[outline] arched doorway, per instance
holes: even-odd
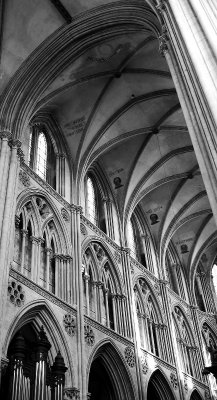
[[[107,343],[99,348],[94,356],[90,367],[88,385],[88,391],[91,395],[91,400],[117,400],[122,399],[127,400],[131,400],[135,399],[132,386],[130,377],[119,354],[111,344]]]
[[[175,399],[169,386],[167,382],[162,373],[158,370],[152,374],[148,384],[147,396],[147,400],[175,400]]]
[[[202,400],[201,396],[199,394],[196,390],[194,390],[191,395],[190,400]]]

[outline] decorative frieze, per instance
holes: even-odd
[[[8,282],[8,295],[11,302],[16,306],[21,307],[24,303],[25,299],[25,295],[21,285],[20,284],[13,280]]]
[[[63,324],[67,333],[71,336],[74,336],[75,334],[75,330],[76,326],[75,319],[72,314],[68,313],[64,315],[63,320]]]
[[[126,347],[124,352],[125,356],[125,359],[128,365],[132,368],[135,366],[135,353],[133,348],[129,346],[127,347]]]
[[[84,337],[86,342],[89,346],[93,346],[93,345],[95,342],[95,338],[94,333],[92,329],[89,325],[85,325],[84,328]]]

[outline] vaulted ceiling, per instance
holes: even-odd
[[[136,207],[140,209],[159,252],[163,256],[168,245],[172,244],[187,272],[202,258],[205,268],[209,267],[215,256],[217,248],[216,237],[216,227],[195,154],[169,69],[165,59],[159,52],[159,41],[155,30],[147,26],[140,30],[132,27],[108,36],[104,25],[101,38],[96,43],[91,44],[52,78],[50,83],[38,98],[35,108],[36,112],[49,113],[56,122],[64,139],[70,155],[75,179],[79,180],[93,163],[97,163],[101,170],[113,195],[123,225]],[[27,55],[47,37],[66,23],[53,3],[47,0],[46,6],[39,0],[35,16],[29,3],[21,0],[23,11],[25,2],[30,20],[34,23],[34,36],[29,27],[29,49],[25,49]],[[71,22],[75,24],[81,12],[86,12],[97,6],[108,5],[109,1],[62,0],[63,5],[69,14],[76,18]],[[25,33],[22,24],[25,15],[20,11],[16,17],[17,35],[18,43]],[[17,61],[17,54],[7,55],[13,62],[14,70],[26,59],[23,44],[21,50],[22,61]],[[16,2],[10,0],[15,19]],[[141,5],[141,1],[128,1],[133,4],[137,3]],[[156,17],[150,9],[155,24]],[[149,9],[145,4],[144,13]],[[183,250],[183,244],[188,246]]]

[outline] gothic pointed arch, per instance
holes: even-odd
[[[169,384],[167,380],[163,374],[160,370],[155,370],[157,371],[154,371],[150,378],[148,383],[147,394],[147,400],[153,400],[151,399],[158,400],[175,400],[175,398]]]
[[[105,399],[103,400],[118,400],[120,399],[131,400],[135,399],[134,389],[131,377],[122,356],[113,343],[107,341],[106,343],[98,345],[91,357],[88,364],[87,378],[88,380],[88,391],[95,400]]]
[[[190,397],[190,400],[202,400],[202,397],[201,396],[196,389],[194,389]]]
[[[68,344],[64,336],[63,331],[60,325],[58,320],[53,311],[49,305],[45,300],[36,300],[25,305],[12,321],[8,330],[3,346],[3,354],[6,358],[9,348],[10,344],[15,336],[21,331],[25,331],[25,327],[30,326],[36,337],[38,334],[42,326],[44,330],[51,345],[49,353],[49,359],[50,363],[53,363],[58,352],[60,350],[63,357],[68,368],[66,376],[66,384],[71,385],[74,380],[74,367],[73,362]]]

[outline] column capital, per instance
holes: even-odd
[[[12,133],[10,131],[4,130],[0,132],[0,139],[8,141],[12,136]]]
[[[21,142],[21,141],[15,138],[10,138],[9,141],[9,146],[12,148],[20,148],[22,143]]]
[[[121,251],[126,253],[126,254],[130,255],[131,249],[128,247],[121,247]]]

